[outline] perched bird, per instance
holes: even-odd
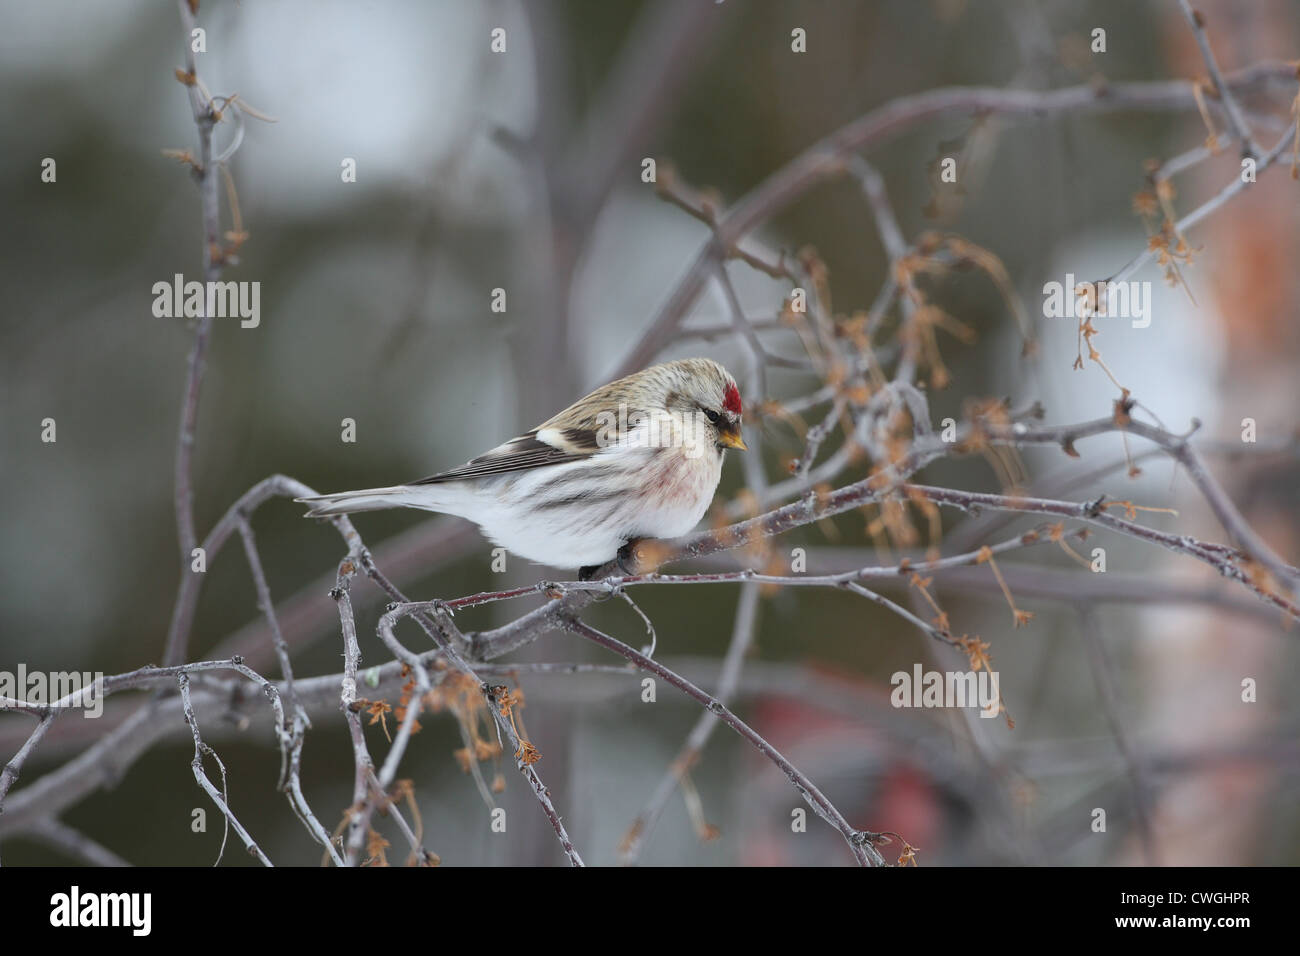
[[[407,484],[298,499],[311,507],[307,516],[327,516],[400,507],[408,507],[459,516],[477,523],[490,541],[525,559],[559,567],[578,567],[583,577],[617,556],[622,564],[637,539],[677,537],[691,530],[708,510],[720,478],[725,448],[743,449],[741,397],[734,378],[717,362],[696,357],[657,365],[599,388],[535,428],[454,469]]]

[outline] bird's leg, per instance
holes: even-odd
[[[636,548],[643,539],[639,538],[634,538],[625,543],[618,551],[615,559],[618,566],[623,573],[629,576],[633,576],[637,574]]]
[[[634,538],[626,542],[616,553],[615,562],[620,571],[627,576],[633,576],[637,573],[635,549],[644,538]],[[580,581],[591,581],[604,565],[594,565],[579,568],[578,575]]]

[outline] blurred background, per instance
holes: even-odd
[[[595,2],[202,2],[199,74],[213,94],[236,93],[276,123],[251,122],[229,166],[248,238],[223,278],[261,282],[261,325],[216,320],[199,415],[194,506],[200,537],[246,488],[278,472],[325,492],[398,483],[446,469],[535,424],[616,372],[709,233],[640,180],[645,156],[731,204],[821,137],[896,97],[950,84],[1026,88],[1203,76],[1193,36],[1174,2]],[[1042,548],[1002,562],[1033,625],[1017,630],[986,567],[934,583],[956,631],[988,639],[1014,724],[888,706],[890,674],[946,660],[929,639],[859,597],[810,589],[764,594],[734,709],[810,775],[855,825],[902,834],[926,864],[1300,863],[1297,633],[1264,605],[1192,562],[1125,538],[1098,533],[1119,600],[1092,600],[1081,617],[1069,556]],[[161,153],[197,145],[189,101],[174,74],[185,42],[174,3],[6,3],[0,33],[0,207],[4,312],[0,324],[0,669],[122,671],[160,660],[179,574],[171,472],[191,327],[152,315],[154,282],[202,277],[200,197],[186,168]],[[1008,302],[978,270],[943,281],[936,295],[978,338],[939,340],[953,383],[928,395],[936,424],[973,397],[1042,401],[1053,424],[1108,416],[1116,390],[1095,365],[1073,372],[1074,325],[1042,319],[1043,283],[1111,274],[1146,246],[1133,204],[1148,158],[1167,159],[1204,143],[1206,128],[1194,111],[924,122],[872,152],[908,241],[931,228],[961,235],[999,256],[1043,341],[1037,359],[1023,359]],[[1187,294],[1145,267],[1154,295],[1151,327],[1108,326],[1097,342],[1113,372],[1173,431],[1199,417],[1204,439],[1240,447],[1210,464],[1254,524],[1288,561],[1298,556],[1296,432],[1300,186],[1277,169],[1192,233]],[[619,675],[523,676],[528,731],[544,757],[538,766],[586,862],[608,864],[697,717],[696,705],[661,685],[657,704],[641,703],[639,680]],[[851,861],[838,834],[816,820],[792,834],[791,811],[802,804],[781,773],[722,728],[641,849],[643,864],[837,864]],[[491,833],[486,806],[452,755],[462,742],[451,716],[425,718],[400,774],[413,780],[429,846],[448,864],[562,863],[559,846],[519,775],[505,765],[508,836]],[[190,809],[209,804],[193,780],[185,726],[62,817],[134,864],[209,864],[216,856],[221,826],[192,834]],[[253,522],[299,677],[340,671],[338,620],[327,591],[343,552],[335,531],[274,500]],[[449,597],[560,576],[517,560],[493,574],[491,548],[470,526],[413,512],[360,515],[357,526],[385,570],[413,598]],[[847,176],[817,186],[752,237],[755,249],[815,249],[827,266],[836,315],[868,309],[890,270],[862,191]],[[1140,478],[1088,472],[1124,453],[1114,434],[1081,443],[1082,463],[1049,448],[1024,453],[1029,473],[1072,501],[1108,494],[1182,512],[1142,517],[1154,526],[1223,541],[1223,534],[1167,459],[1147,458]],[[233,809],[276,863],[313,864],[320,853],[274,788],[279,759],[264,714],[244,726],[214,710],[202,718],[228,769]],[[711,688],[731,635],[740,589],[726,585],[635,593],[659,632],[658,658]],[[192,660],[242,653],[265,675],[278,676],[243,556],[234,542],[209,568],[190,645]],[[1200,2],[1223,69],[1298,56],[1300,5],[1282,0]],[[327,830],[351,802],[352,757],[341,718],[326,712],[308,737],[302,782]],[[850,514],[779,541],[808,549],[810,572],[879,562],[862,514]],[[80,751],[134,706],[127,696],[97,720],[57,721],[11,795]],[[1185,214],[1239,174],[1233,147],[1179,176],[1175,206]],[[1259,140],[1270,147],[1284,131],[1295,82],[1258,90],[1248,105]],[[775,318],[789,287],[736,264],[730,271],[748,315]],[[978,456],[925,470],[925,482],[996,492],[997,477]],[[358,580],[359,631],[366,665],[389,659],[373,631],[382,595]],[[777,422],[763,428],[762,465],[775,481],[803,442]],[[548,634],[522,660],[606,661],[571,635]],[[662,357],[708,354],[742,371],[744,350],[725,336],[674,343]],[[613,601],[590,612],[592,622],[631,644],[643,640],[642,622]],[[66,862],[58,851],[3,829],[6,864]],[[769,369],[769,399],[806,395],[820,384],[805,371]],[[532,604],[487,605],[457,619],[464,630],[498,626]],[[688,327],[726,324],[726,303],[711,289],[691,309]],[[936,200],[934,161],[959,154],[962,189]],[[0,715],[5,760],[31,730],[28,717]],[[766,340],[774,353],[799,356],[798,339],[777,328]],[[718,500],[739,494],[747,479],[730,459]],[[1239,443],[1245,417],[1257,421],[1260,450]],[[944,529],[985,541],[954,511]],[[1259,681],[1258,703],[1240,703],[1245,677]],[[1090,831],[1094,807],[1108,809],[1107,833]],[[377,725],[367,735],[378,760],[388,747]],[[791,52],[792,29],[806,30],[807,53]],[[57,421],[57,442],[39,440],[44,418]],[[356,443],[340,441],[342,419],[356,420]],[[1158,580],[1181,598],[1147,600]],[[1096,27],[1106,30],[1105,54],[1089,50]],[[490,51],[492,29],[505,29],[505,52]],[[41,181],[43,159],[57,161],[56,182]],[[490,309],[494,288],[506,290],[506,312]]]

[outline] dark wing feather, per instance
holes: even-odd
[[[457,468],[409,483],[415,485],[429,484],[497,475],[587,459],[599,449],[595,432],[582,429],[547,430],[555,440],[555,444],[540,439],[536,430],[511,440]]]

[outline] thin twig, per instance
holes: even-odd
[[[762,737],[737,716],[722,702],[661,664],[646,657],[627,645],[595,629],[575,617],[568,617],[565,622],[566,629],[622,656],[643,670],[654,674],[685,693],[703,706],[714,717],[739,734],[782,770],[817,814],[842,834],[856,861],[865,866],[884,866],[885,862],[874,845],[883,839],[882,834],[854,829],[835,807],[808,778]]]

